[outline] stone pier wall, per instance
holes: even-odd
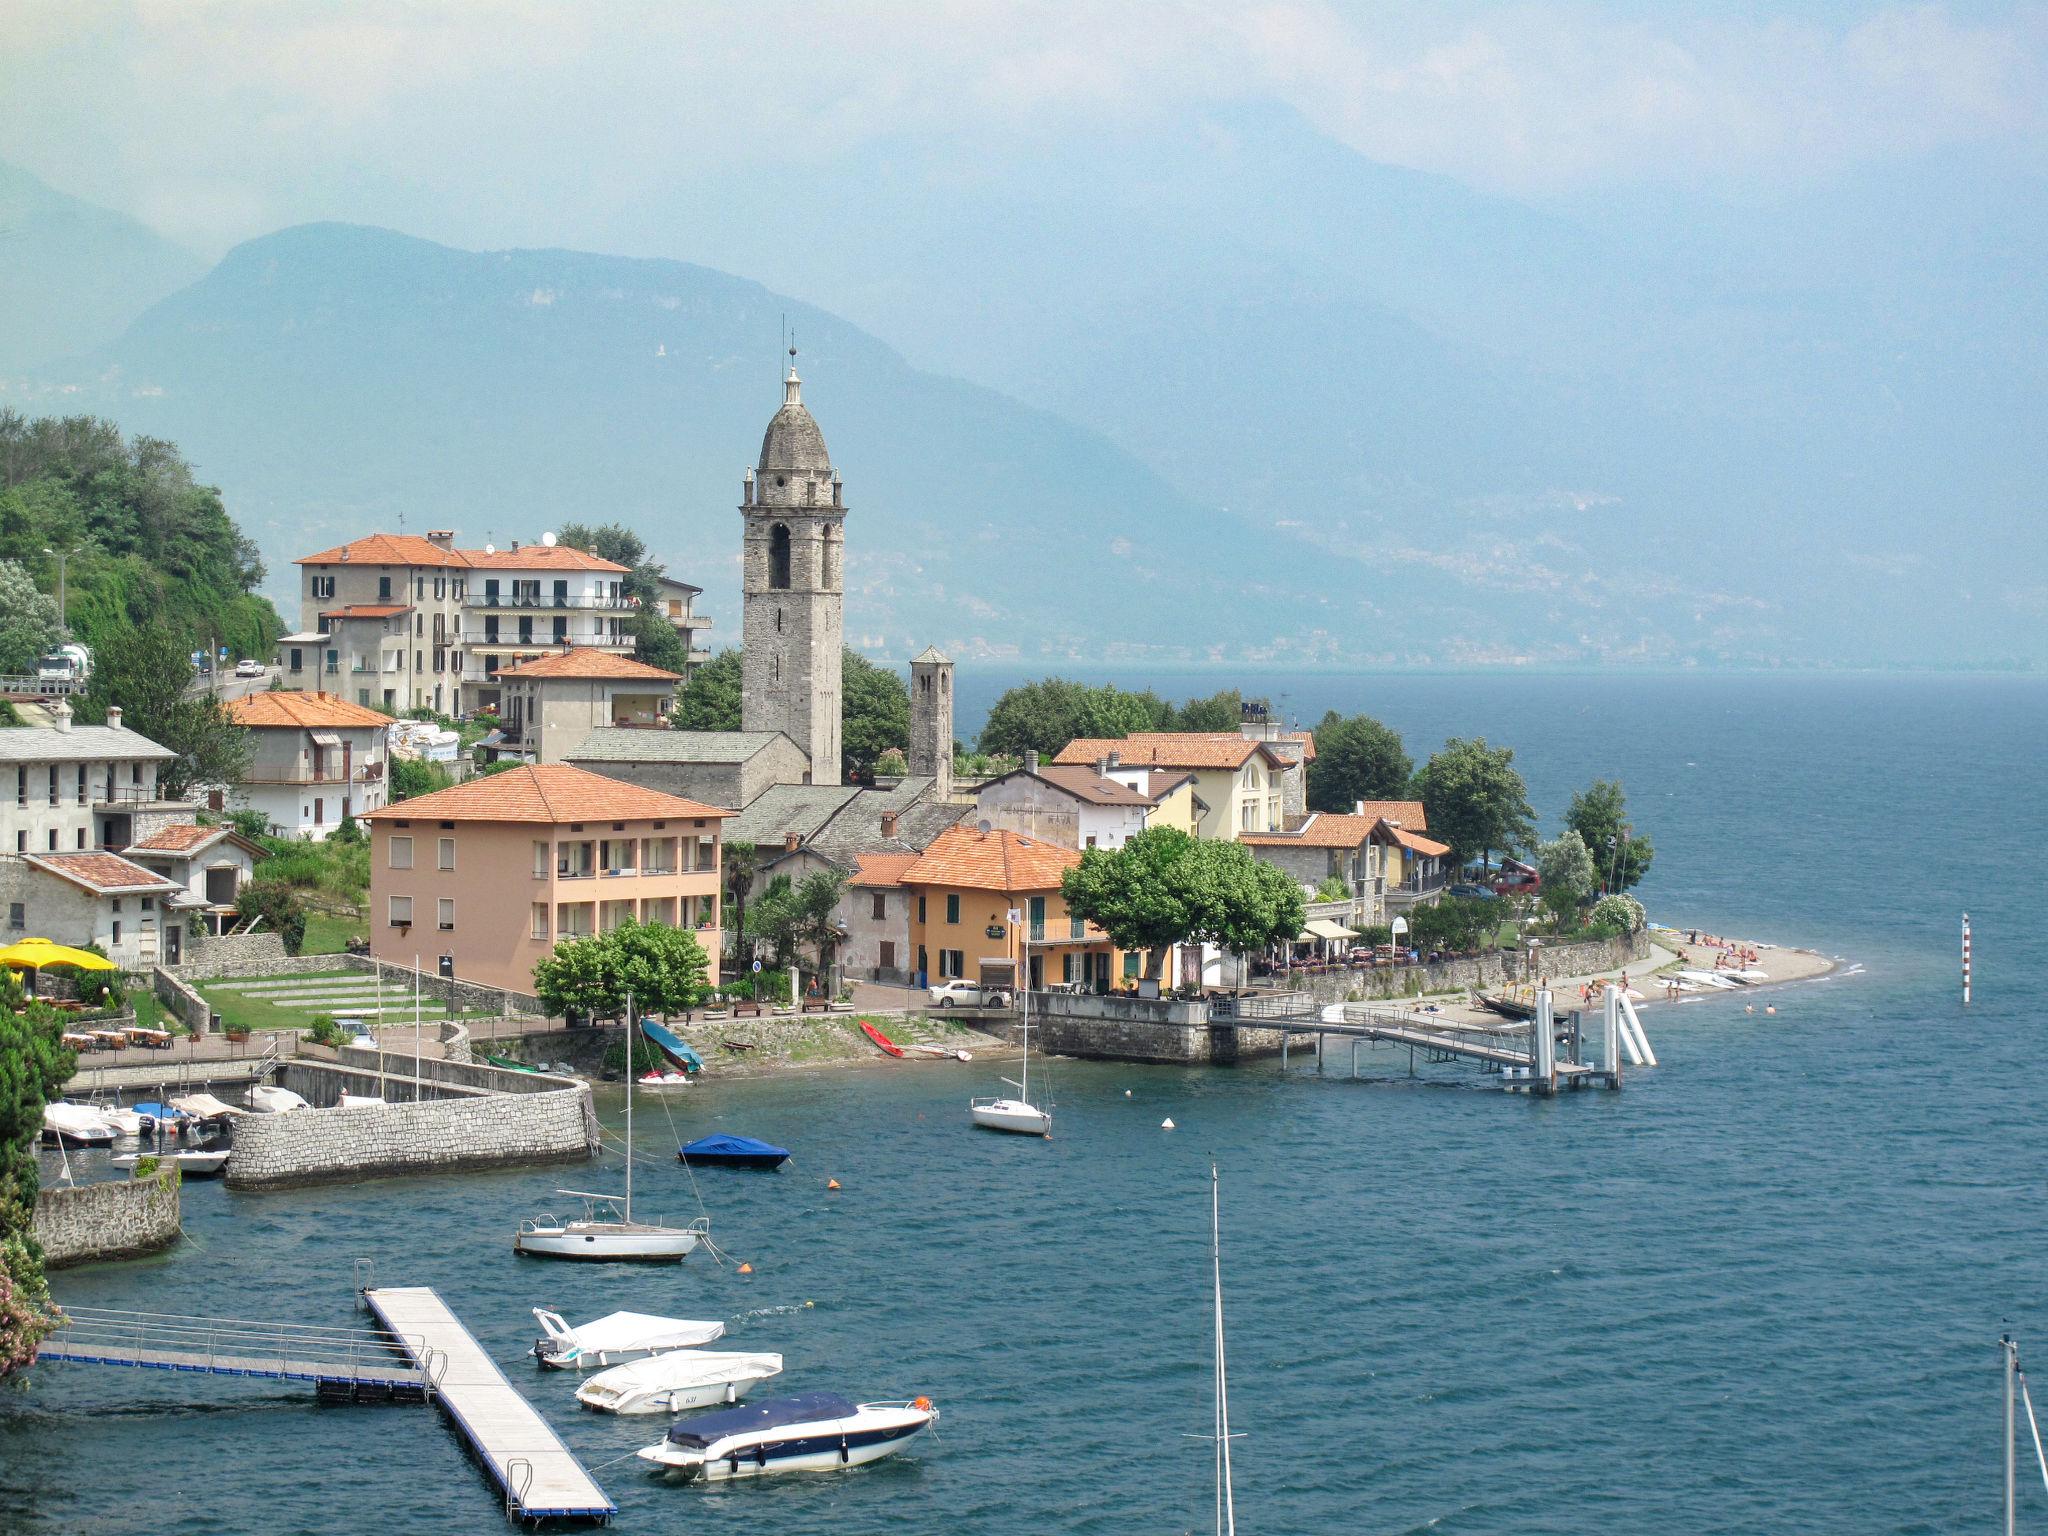
[[[181,1230],[180,1180],[174,1169],[148,1177],[42,1190],[38,1195],[33,1226],[48,1268],[97,1261],[136,1257],[162,1250],[178,1240]]]
[[[238,1117],[226,1181],[234,1188],[268,1189],[359,1178],[586,1159],[598,1149],[597,1122],[588,1085],[566,1079],[442,1061],[423,1061],[420,1079],[411,1076],[411,1058],[384,1055],[391,1074],[379,1081],[373,1052],[364,1050],[359,1064],[294,1063],[286,1069],[285,1084],[317,1105],[336,1103],[342,1090],[386,1097],[385,1104],[328,1108]]]
[[[1308,993],[1319,1003],[1379,1000],[1463,990],[1481,990],[1548,977],[1555,979],[1616,969],[1650,958],[1651,950],[1647,932],[1629,936],[1541,948],[1532,973],[1527,956],[1498,951],[1436,963],[1375,970],[1350,969],[1312,974],[1292,972],[1287,979],[1288,986]]]
[[[1209,1004],[1199,1001],[1153,1000],[1114,995],[1032,994],[1032,1046],[1050,1053],[1080,1058],[1187,1064],[1223,1064],[1280,1051],[1282,1035],[1276,1031],[1245,1029],[1211,1021]],[[1014,1023],[979,1025],[1014,1041],[1021,1031]]]

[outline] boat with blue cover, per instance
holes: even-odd
[[[790,1150],[748,1137],[721,1133],[705,1136],[678,1149],[678,1160],[691,1165],[708,1165],[774,1170],[790,1157]]]
[[[703,1414],[676,1421],[664,1439],[637,1452],[638,1456],[681,1475],[683,1481],[714,1481],[796,1471],[837,1471],[872,1462],[898,1452],[940,1416],[929,1399],[856,1404],[836,1393],[816,1392]]]
[[[689,1044],[673,1031],[652,1019],[642,1019],[641,1029],[646,1039],[683,1072],[694,1075],[703,1071],[705,1063]]]

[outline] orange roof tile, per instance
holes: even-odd
[[[903,883],[902,876],[923,857],[916,853],[867,853],[858,855],[858,872],[848,881],[849,887],[876,888],[896,888]]]
[[[1395,827],[1394,832],[1397,839],[1403,846],[1416,853],[1426,856],[1439,856],[1450,852],[1449,845],[1416,834],[1400,827]]]
[[[397,604],[381,604],[369,605],[355,604],[331,610],[323,610],[320,616],[324,619],[336,618],[347,619],[388,618],[409,612],[409,605]]]
[[[1384,819],[1410,831],[1427,831],[1427,822],[1424,804],[1418,800],[1372,800],[1358,803],[1350,814],[1359,815],[1376,820]]]
[[[373,533],[340,546],[301,558],[295,562],[302,565],[347,563],[377,566],[458,566],[466,563],[458,552],[443,548],[420,535]]]
[[[572,547],[557,545],[530,544],[514,550],[463,549],[455,552],[463,564],[479,569],[569,569],[626,573],[631,568]]]
[[[393,717],[323,692],[270,691],[252,694],[225,705],[230,717],[243,726],[261,728],[341,728],[388,727]]]
[[[1007,893],[1057,890],[1064,872],[1080,863],[1081,853],[1007,830],[982,831],[957,824],[939,835],[899,878],[904,885],[938,885],[991,890]]]
[[[160,827],[147,838],[130,845],[128,852],[141,851],[164,853],[178,853],[187,852],[202,846],[209,841],[224,835],[229,829],[216,826],[202,826],[195,823],[174,823]]]
[[[1240,833],[1237,840],[1250,846],[1356,848],[1367,842],[1381,818],[1346,814],[1312,813],[1293,829],[1278,832]]]
[[[364,820],[433,819],[555,824],[620,820],[696,818],[726,818],[731,812],[564,764],[522,767],[476,779],[420,797],[389,805],[367,815]]]
[[[28,862],[95,891],[109,893],[145,890],[179,889],[176,883],[159,874],[111,852],[30,854],[26,856]]]
[[[1267,750],[1264,744],[1234,733],[1159,732],[1133,734],[1122,739],[1082,738],[1070,742],[1053,758],[1057,765],[1092,764],[1115,753],[1123,765],[1169,768],[1240,768],[1254,753]]]
[[[632,658],[587,647],[577,647],[565,652],[542,657],[499,669],[499,679],[521,678],[626,679],[679,681],[681,675],[642,663]]]

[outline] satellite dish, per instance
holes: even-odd
[[[547,531],[542,534],[540,541],[543,547],[554,547],[557,542],[557,537],[555,533],[551,531]]]
[[[495,545],[491,543],[487,543],[485,547],[485,553],[492,554],[496,553]]]
[[[978,822],[978,829],[980,833],[984,835],[989,834],[992,830],[992,824],[988,819],[983,819]]]

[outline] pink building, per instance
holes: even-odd
[[[387,807],[364,818],[371,830],[371,950],[376,959],[434,970],[447,958],[457,978],[517,991],[531,991],[533,966],[561,939],[608,932],[630,919],[692,929],[708,954],[715,983],[720,953],[720,837],[724,810],[563,765],[516,768]]]

